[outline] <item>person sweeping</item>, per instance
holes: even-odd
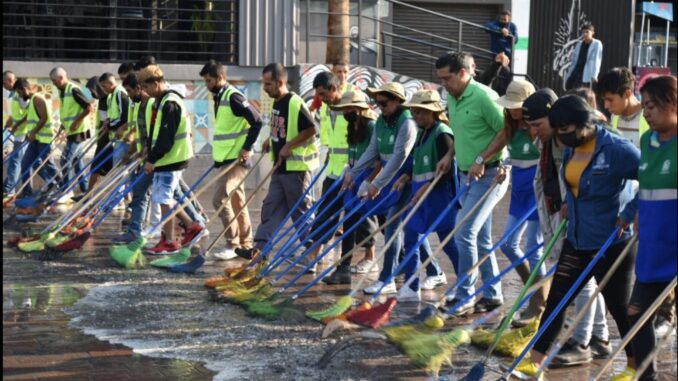
[[[440,96],[436,90],[423,90],[414,94],[410,102],[404,104],[411,112],[419,130],[416,142],[412,153],[413,163],[411,172],[402,175],[394,185],[395,190],[402,191],[411,180],[412,186],[412,202],[416,203],[431,185],[436,173],[436,166],[440,159],[454,150],[453,132],[448,125],[444,107],[440,104]],[[454,165],[437,184],[405,227],[404,233],[405,253],[414,250],[411,258],[405,265],[405,275],[407,280],[416,272],[420,262],[420,257],[425,261],[430,253],[422,257],[419,247],[415,247],[422,235],[439,215],[441,207],[449,205],[454,197],[458,184]],[[441,241],[453,230],[458,206],[452,208],[442,223],[438,224],[436,231]],[[408,288],[400,291],[399,301],[421,301],[419,280],[415,278]],[[459,259],[455,241],[451,238],[443,249],[452,263],[456,273]],[[444,274],[435,276],[445,278]]]
[[[677,140],[678,122],[676,107],[677,82],[675,76],[659,76],[647,80],[641,90],[644,115],[651,129],[640,137],[641,156],[638,171],[639,188],[638,201],[638,212],[634,226],[639,236],[637,259],[635,269],[636,279],[628,309],[628,320],[633,325],[676,275],[678,252],[675,232],[677,228],[678,202],[678,173],[676,162],[678,155],[678,144]],[[656,336],[652,318],[642,326],[631,342],[632,351],[636,362],[640,364],[650,353],[656,344]],[[616,381],[630,381],[636,374],[635,368],[630,363],[628,368],[611,378]],[[638,379],[644,381],[657,380],[656,368],[652,363]]]
[[[151,148],[144,166],[144,172],[148,175],[153,175],[152,191],[152,201],[161,205],[163,216],[168,213],[174,200],[174,193],[179,185],[179,180],[182,172],[188,165],[189,160],[193,157],[193,150],[191,140],[191,130],[187,112],[181,95],[168,89],[162,70],[156,65],[150,65],[137,74],[145,92],[156,99],[153,109],[154,113],[151,122]],[[196,221],[192,221],[185,212],[179,211],[178,216],[187,228],[181,243],[175,238],[174,219],[169,219],[163,226],[164,235],[155,247],[150,250],[156,253],[173,254],[179,251],[182,246],[193,246],[204,234],[204,228]]]
[[[626,186],[628,181],[636,178],[640,154],[630,141],[610,133],[599,124],[592,109],[579,97],[570,95],[562,98],[554,103],[549,114],[550,126],[555,129],[557,137],[566,147],[562,172],[565,180],[567,193],[565,211],[569,220],[566,239],[551,286],[543,316],[549,318],[566,295],[565,305],[569,304],[577,292],[568,292],[582,271],[589,264],[614,230],[619,232],[604,256],[593,268],[580,285],[579,290],[592,275],[599,281],[608,271],[611,265],[624,248],[631,235],[629,225],[633,219],[636,207],[630,187]],[[608,308],[613,317],[622,336],[630,329],[626,317],[626,310],[631,290],[631,284],[635,252],[632,251],[617,270],[603,293]],[[554,314],[553,321],[535,343],[530,358],[524,358],[515,370],[525,376],[542,378],[538,371],[546,359],[546,352],[558,335],[564,322],[564,308]],[[628,365],[633,367],[635,363],[632,350],[627,348]]]

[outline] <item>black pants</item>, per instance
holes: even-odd
[[[553,278],[544,313],[540,321],[545,322],[586,267],[597,253],[597,250],[577,250],[566,240]],[[607,307],[617,325],[619,332],[623,336],[630,330],[626,312],[631,293],[637,245],[634,245],[615,272],[602,292]],[[561,331],[565,318],[565,311],[567,307],[591,277],[594,276],[599,283],[605,276],[616,259],[624,249],[628,241],[623,241],[611,246],[576,290],[566,302],[565,306],[558,314],[536,343],[534,349],[542,353],[546,353]],[[625,348],[627,356],[634,356],[630,345]]]
[[[340,186],[337,186],[332,192],[328,192],[330,188],[337,179],[326,178],[323,182],[322,189],[323,200],[317,210],[316,215],[312,229],[310,238],[314,241],[322,240],[323,244],[329,242],[333,234],[336,230],[335,227],[339,221],[341,214],[338,212],[344,208],[343,196],[337,200]],[[332,234],[329,234],[331,230]]]
[[[109,156],[113,151],[112,145],[106,146],[110,141],[107,132],[101,136],[97,142],[97,147],[95,153],[96,161],[93,161],[92,164],[91,169],[96,168],[100,163],[105,162],[94,172],[104,177],[112,168],[112,155],[110,158]],[[101,151],[104,150],[106,151],[99,156],[98,156]]]
[[[378,222],[376,216],[370,216],[366,218],[350,233],[346,234],[352,227],[356,225],[363,215],[359,213],[355,213],[346,220],[343,225],[343,228],[346,235],[342,242],[342,256],[350,251],[358,244],[371,235],[373,236],[365,242],[362,247],[365,248],[369,248],[375,245],[375,240],[373,235],[379,228]],[[349,268],[352,261],[352,255],[343,260],[339,265],[339,267]]]
[[[633,290],[629,307],[638,310],[633,314],[628,315],[630,326],[633,326],[661,293],[670,282],[650,283],[643,283],[636,281]],[[636,362],[639,366],[655,347],[656,343],[656,339],[654,323],[656,312],[640,329],[631,342],[631,346],[635,355]],[[643,381],[655,380],[657,379],[654,361],[639,379]]]

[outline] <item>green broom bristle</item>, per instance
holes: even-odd
[[[32,252],[41,251],[45,249],[45,245],[43,241],[41,240],[34,240],[36,241],[19,242],[17,246],[22,252]]]
[[[249,315],[262,317],[266,319],[273,320],[278,318],[282,315],[282,310],[279,305],[274,303],[277,298],[275,294],[270,297],[262,300],[252,300],[244,303],[247,311]]]
[[[517,329],[505,331],[500,337],[495,348],[496,352],[513,358],[517,358],[525,347],[536,333],[539,327],[539,319],[534,319],[524,327]],[[471,335],[471,340],[473,344],[481,347],[488,348],[493,342],[497,331],[479,329]]]
[[[415,365],[424,369],[431,374],[437,375],[443,365],[451,365],[451,356],[454,350],[461,345],[470,342],[469,332],[463,329],[458,328],[444,335],[419,333],[420,334],[412,334],[410,338],[402,343],[402,349],[411,361]]]
[[[131,251],[125,246],[119,246],[110,249],[110,254],[112,259],[120,266],[129,269],[141,267],[145,267],[145,258],[140,250]]]
[[[154,260],[150,263],[151,266],[161,268],[165,268],[186,263],[191,256],[190,249],[186,248],[182,248],[180,251],[172,256],[161,258]],[[128,245],[123,246],[128,250],[130,250]],[[141,252],[138,248],[136,251]]]
[[[353,299],[350,295],[345,295],[338,299],[336,303],[328,308],[318,311],[307,311],[305,315],[310,318],[319,321],[330,318],[337,317],[345,312],[350,309],[353,303]]]
[[[251,301],[258,300],[264,300],[270,297],[275,293],[275,289],[267,284],[258,289],[254,292],[248,293],[235,293],[229,296],[225,296],[227,300],[235,304],[244,304]]]
[[[53,248],[65,242],[70,239],[70,235],[60,235],[60,234],[44,241],[45,245],[48,247]]]

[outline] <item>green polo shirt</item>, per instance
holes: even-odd
[[[468,171],[475,159],[490,143],[495,137],[497,133],[504,128],[503,108],[493,101],[498,98],[498,94],[487,86],[470,80],[462,95],[458,98],[448,94],[448,102],[447,102],[450,125],[454,133],[454,139],[456,158],[459,168],[463,171]],[[491,162],[502,159],[503,149],[494,157],[486,161]]]

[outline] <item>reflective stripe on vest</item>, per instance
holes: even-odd
[[[142,152],[145,146],[148,139],[148,127],[151,122],[153,106],[155,99],[150,97],[146,102],[145,107],[146,105],[143,115],[139,116],[142,103],[139,103],[139,106],[135,108],[135,125],[136,131],[135,137],[137,152]]]
[[[516,167],[519,168],[530,168],[539,164],[539,159],[531,160],[511,159],[511,165]]]
[[[639,189],[639,199],[647,201],[659,201],[678,200],[678,189]]]
[[[185,107],[182,98],[173,92],[168,92],[161,100],[157,110],[153,132],[151,147],[155,146],[162,123],[162,111],[166,102],[170,101],[174,102],[179,106],[181,114],[181,120],[178,128],[175,134],[175,139],[172,148],[160,159],[155,164],[156,167],[169,165],[186,161],[193,156],[193,149],[191,140],[187,139],[190,131],[190,127]]]
[[[214,162],[221,162],[236,159],[246,140],[250,126],[245,118],[234,114],[230,106],[230,97],[236,93],[242,95],[234,86],[229,86],[221,92],[218,109],[216,111],[215,126],[212,149],[212,154]]]
[[[286,169],[289,171],[306,171],[313,170],[319,167],[319,154],[317,149],[315,136],[312,136],[306,144],[296,147],[292,150],[292,154],[285,162]],[[298,129],[298,118],[302,108],[306,108],[302,98],[298,95],[293,93],[289,100],[288,109],[286,140],[288,142],[293,140],[299,134]],[[274,162],[275,159],[271,150],[271,158]]]
[[[344,169],[348,163],[348,144],[347,140],[348,128],[348,121],[343,117],[343,113],[338,113],[332,124],[331,111],[327,104],[323,103],[320,110],[321,144],[328,146],[330,154],[329,159],[327,172],[328,178],[336,178],[342,175]],[[352,89],[351,85],[345,84],[342,93]],[[325,137],[323,142],[323,133]]]
[[[393,154],[395,143],[399,130],[405,121],[412,118],[410,111],[406,109],[402,111],[396,122],[395,126],[391,127],[388,126],[385,121],[383,115],[380,115],[376,123],[377,146],[381,161],[389,161]]]
[[[319,112],[320,116],[320,141],[321,145],[329,147],[331,144],[333,134],[332,129],[331,118],[329,113],[329,109],[328,105],[324,102],[322,102]],[[348,83],[344,83],[342,87],[341,92],[343,94],[349,91],[354,91],[359,89],[357,87]]]
[[[47,144],[52,141],[54,134],[52,127],[52,108],[49,102],[46,101],[43,96],[36,93],[32,95],[29,105],[28,104],[27,117],[28,133],[33,131],[40,119],[37,113],[34,100],[37,97],[43,99],[47,115],[47,120],[44,126],[40,130],[37,135],[37,141],[41,143]]]
[[[89,129],[85,120],[81,122],[76,131],[71,131],[70,128],[72,124],[85,109],[75,101],[73,94],[73,90],[80,87],[68,82],[64,90],[64,95],[60,107],[60,118],[62,127],[68,136],[83,133]]]
[[[439,121],[431,127],[425,137],[424,135],[428,130],[419,129],[417,139],[417,143],[414,148],[412,154],[413,159],[412,180],[416,183],[432,180],[435,176],[437,165],[440,158],[440,153],[438,152],[437,143],[438,137],[442,134],[452,135],[452,131],[449,126]]]

